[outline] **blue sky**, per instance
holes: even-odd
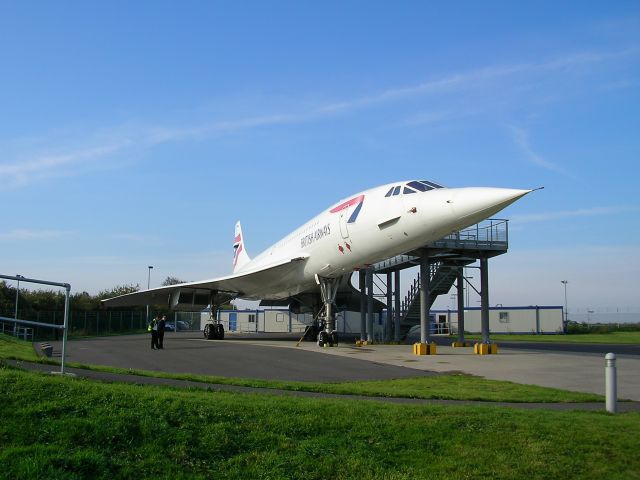
[[[190,281],[229,273],[234,222],[241,218],[249,252],[254,255],[341,197],[376,185],[407,178],[429,178],[449,186],[545,187],[498,215],[510,219],[510,253],[491,262],[491,304],[563,304],[562,279],[568,280],[570,307],[640,307],[636,286],[640,270],[640,200],[637,190],[640,155],[640,6],[635,2],[341,2],[101,2],[21,2],[0,4],[0,202],[0,272],[70,282],[74,290],[95,292],[118,284],[147,283],[147,265],[153,265],[152,286],[171,275]]]

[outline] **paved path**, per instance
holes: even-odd
[[[103,382],[123,382],[141,385],[170,386],[180,388],[193,388],[224,392],[248,393],[268,395],[347,400],[356,401],[373,401],[385,403],[412,405],[442,405],[465,406],[502,407],[525,409],[545,409],[569,411],[581,410],[592,411],[604,411],[604,403],[533,403],[466,401],[380,397],[356,395],[347,395],[274,389],[258,388],[230,385],[216,384],[161,378],[115,374],[72,368],[67,368],[67,373],[80,377]],[[28,362],[6,361],[15,366],[26,370],[57,373],[52,366]],[[640,411],[640,402],[620,402],[618,406],[619,413]]]

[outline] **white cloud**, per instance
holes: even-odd
[[[7,232],[0,232],[0,240],[14,241],[19,240],[48,240],[56,238],[60,238],[69,234],[69,232],[58,231],[54,230],[41,230],[19,229],[15,229]]]
[[[528,132],[521,128],[513,126],[509,126],[512,136],[514,142],[519,148],[525,156],[528,161],[532,164],[553,172],[567,176],[572,177],[574,176],[561,167],[549,161],[532,149],[530,142]]]
[[[31,159],[10,164],[0,164],[0,174],[5,180],[5,187],[17,187],[26,185],[38,180],[59,176],[67,176],[73,174],[73,170],[84,163],[93,161],[114,153],[128,146],[131,142],[122,140],[115,144],[96,145],[92,147],[73,150],[64,154],[48,154],[36,155]]]
[[[640,211],[640,207],[636,206],[620,206],[616,207],[594,207],[586,209],[581,209],[566,211],[547,212],[534,214],[516,214],[511,217],[512,223],[519,223],[540,222],[579,217],[602,216],[616,215],[626,213],[632,213]]]
[[[484,67],[469,71],[451,74],[413,85],[392,88],[376,93],[326,104],[297,113],[279,113],[216,121],[191,126],[143,125],[127,124],[82,135],[87,140],[85,146],[51,147],[51,151],[67,151],[63,153],[22,153],[18,159],[0,163],[0,175],[3,179],[2,188],[8,189],[26,186],[34,182],[56,177],[76,175],[89,168],[96,168],[104,158],[111,159],[126,150],[134,148],[149,148],[166,143],[211,137],[265,126],[298,124],[373,106],[443,92],[458,92],[468,89],[480,88],[488,82],[512,77],[518,74],[525,74],[530,81],[537,73],[548,75],[550,71],[567,72],[578,66],[588,66],[637,54],[638,49],[632,49],[610,52],[583,52],[543,62]],[[544,158],[532,149],[527,133],[520,128],[511,127],[514,139],[530,162],[543,168],[567,175],[562,168]],[[437,121],[437,113],[422,117],[418,116],[413,120],[426,122]],[[15,140],[11,143],[21,144]]]

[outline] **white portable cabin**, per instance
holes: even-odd
[[[309,314],[295,314],[285,309],[271,309],[267,310],[218,310],[218,317],[227,332],[286,333],[303,333],[307,327],[313,323],[313,316]],[[336,329],[340,333],[360,334],[360,312],[341,311],[336,314]],[[374,314],[374,335],[383,329],[382,320],[385,314]],[[210,319],[208,312],[201,312],[201,331]]]
[[[563,333],[563,306],[529,306],[525,307],[489,307],[489,328],[491,333],[502,334],[550,334]],[[464,316],[465,331],[471,333],[481,333],[481,310],[478,306],[473,308],[465,309]],[[457,311],[437,310],[431,310],[437,324],[447,323],[451,333],[458,333],[458,316]]]

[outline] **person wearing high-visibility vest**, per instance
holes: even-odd
[[[151,349],[157,349],[158,347],[158,327],[159,315],[156,315],[151,321],[148,326],[148,331],[151,332]]]
[[[160,317],[157,323],[158,331],[158,337],[157,348],[162,349],[163,349],[163,342],[166,323],[166,316],[162,315],[164,316]]]

